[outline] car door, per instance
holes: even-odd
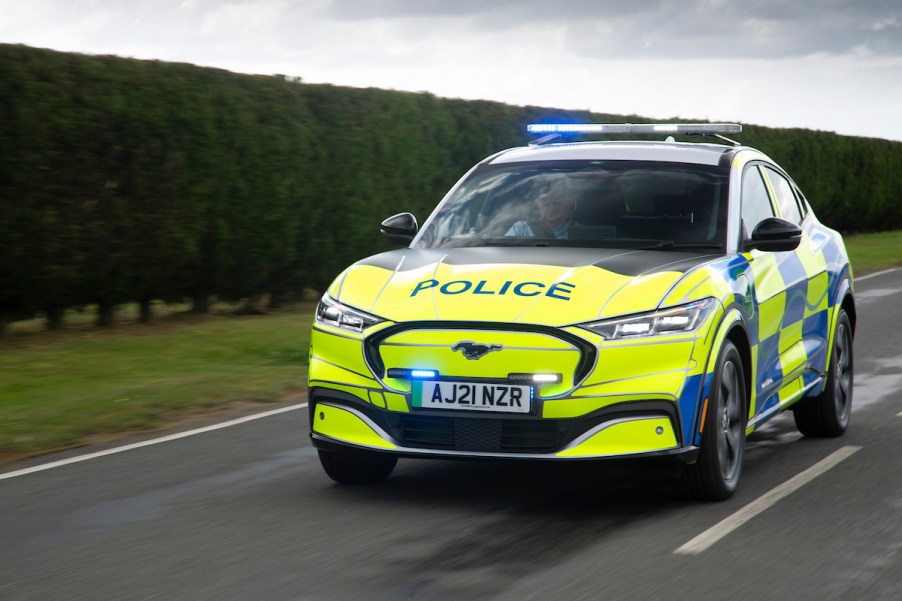
[[[752,404],[749,423],[754,424],[758,416],[779,403],[778,391],[783,381],[783,374],[780,361],[780,337],[783,321],[786,293],[784,282],[775,253],[755,249],[744,253],[752,275],[756,311],[747,317],[752,337],[753,368],[752,373]],[[741,182],[741,240],[748,240],[758,223],[767,218],[776,216],[776,211],[759,163],[754,161],[744,167]]]
[[[823,247],[826,238],[811,227],[811,220],[806,218],[805,206],[798,197],[790,180],[773,166],[765,165],[762,170],[766,177],[774,205],[778,211],[778,216],[800,226],[803,231],[802,239],[796,251],[777,253],[777,262],[787,290],[783,327],[785,348],[780,351],[781,368],[785,381],[780,394],[781,404],[791,401],[819,379],[819,365],[825,362],[827,343],[826,334],[828,330],[828,296],[829,278]]]

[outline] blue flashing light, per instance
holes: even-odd
[[[438,374],[438,372],[434,370],[416,369],[411,369],[410,372],[410,377],[416,379],[426,379],[435,378]]]
[[[391,378],[410,379],[433,379],[438,377],[440,373],[436,370],[428,369],[391,368],[387,370],[387,377]]]
[[[530,124],[526,127],[528,132],[537,134],[556,133],[561,134],[574,133],[602,133],[606,126],[603,124]]]

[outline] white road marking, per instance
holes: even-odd
[[[897,414],[897,417],[902,417],[902,412],[901,412]]]
[[[869,274],[859,277],[855,277],[853,281],[858,282],[863,281],[868,279],[896,271],[902,268],[896,267]]]
[[[686,543],[674,551],[675,554],[696,555],[704,551],[723,538],[747,522],[814,479],[835,466],[859,450],[861,446],[844,446],[819,462],[758,498]]]
[[[307,407],[308,403],[294,405],[259,413],[196,429],[177,433],[153,439],[103,450],[18,470],[0,474],[0,480],[7,479],[67,465],[135,449],[163,443],[229,427],[278,414]]]

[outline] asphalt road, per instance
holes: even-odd
[[[804,439],[796,432],[790,415],[781,416],[750,438],[740,491],[725,503],[694,503],[677,498],[656,474],[613,466],[404,461],[385,484],[366,487],[339,487],[325,477],[307,438],[307,410],[291,411],[235,426],[32,473],[0,479],[0,601],[17,600],[344,600],[630,599],[757,600],[902,599],[902,326],[902,269],[862,280],[857,284],[856,387],[852,426],[843,438],[826,440]],[[746,520],[695,554],[677,553],[686,543],[739,516]],[[833,466],[774,501],[781,487],[825,459],[838,458]],[[4,466],[6,474],[31,464]]]

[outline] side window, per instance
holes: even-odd
[[[743,234],[744,238],[750,238],[755,226],[766,218],[775,216],[762,176],[757,166],[751,166],[746,168],[743,175],[741,199],[741,216],[743,224]]]
[[[801,216],[796,199],[791,186],[787,179],[774,170],[764,166],[764,169],[775,193],[777,202],[780,208],[780,216],[784,219],[798,225],[801,221]]]
[[[798,202],[801,212],[803,220],[807,215],[809,211],[809,204],[805,196],[797,186],[793,185],[793,189],[799,202]]]

